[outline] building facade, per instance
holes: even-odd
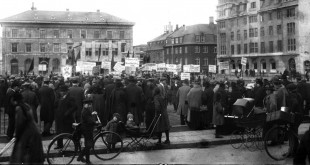
[[[69,52],[73,52],[75,58],[83,61],[94,62],[105,60],[111,60],[113,54],[115,61],[120,61],[124,58],[128,51],[132,51],[133,37],[133,29],[134,23],[99,11],[95,12],[84,12],[58,11],[42,11],[33,9],[4,19],[0,21],[3,31],[2,45],[3,65],[3,70],[9,74],[17,74],[28,71],[33,59],[34,61],[34,73],[44,74],[52,72],[57,73],[61,73],[61,67],[68,64],[68,56]]]
[[[224,71],[227,73],[235,72],[236,69],[251,69],[258,73],[263,72],[271,75],[281,73],[286,69],[292,72],[297,72],[304,74],[310,65],[310,59],[309,52],[310,48],[309,41],[309,20],[310,12],[308,9],[310,6],[310,1],[306,0],[220,0],[217,7],[218,17],[218,62],[229,61],[229,70]],[[242,57],[247,58],[247,65],[242,67],[241,62]]]
[[[143,45],[139,45],[133,46],[133,50],[134,56],[135,58],[139,58],[140,60],[140,65],[144,64],[145,60],[145,56],[147,48],[147,45],[141,44]]]

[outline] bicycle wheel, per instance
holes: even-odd
[[[262,136],[263,132],[263,129],[261,128],[257,128],[255,134],[256,137],[254,138],[256,139],[255,142],[256,148],[259,150],[263,150],[264,148],[264,141]]]
[[[104,160],[110,160],[118,156],[122,151],[123,147],[123,143],[122,139],[120,135],[116,133],[108,131],[106,131],[97,135],[94,140],[94,148],[93,146],[95,156],[99,159]]]
[[[272,159],[277,160],[284,160],[290,153],[290,146],[292,142],[292,137],[285,128],[281,127],[274,127],[267,131],[266,136],[265,134],[264,141],[265,149],[267,153]]]
[[[234,131],[233,132],[230,137],[230,144],[233,148],[238,149],[242,146],[244,138],[243,140],[243,132],[238,130],[236,130]]]
[[[50,143],[48,147],[47,154],[47,160],[48,164],[70,164],[73,160],[75,157],[77,152],[77,148],[73,140],[73,138],[71,134],[64,133],[66,134],[61,134],[55,137]],[[59,147],[58,145],[59,142]]]

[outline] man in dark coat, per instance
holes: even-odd
[[[110,112],[114,113],[118,113],[121,117],[121,120],[125,123],[126,123],[128,111],[127,106],[127,97],[126,93],[123,88],[123,84],[122,84],[121,80],[116,80],[115,84],[115,88],[113,90],[111,94],[110,101],[111,108]]]
[[[126,86],[125,90],[127,97],[128,98],[127,103],[129,110],[134,116],[134,120],[137,125],[139,125],[142,121],[143,123],[143,116],[142,118],[143,109],[144,95],[141,87],[138,86],[137,87],[135,78],[132,76],[130,76],[128,82],[129,80],[129,84]]]
[[[266,95],[266,92],[264,86],[263,88],[263,84],[262,80],[258,79],[257,81],[256,79],[256,88],[254,92],[254,106],[257,107],[261,107],[263,108],[264,106],[263,101]]]
[[[83,107],[83,103],[82,103],[84,99],[84,92],[83,88],[78,86],[78,80],[73,80],[72,83],[74,85],[70,88],[69,89],[69,95],[74,98],[75,101],[77,106],[77,110],[76,113],[75,118],[77,122],[80,122],[81,116],[81,112]]]
[[[21,94],[22,94],[23,98],[23,101],[29,105],[30,105],[32,110],[33,116],[35,122],[38,123],[37,110],[38,104],[39,106],[39,101],[37,96],[31,89],[30,83],[27,82],[22,85],[24,88],[24,89]]]
[[[212,126],[211,122],[212,124],[213,110],[213,104],[214,92],[212,87],[210,83],[209,81],[208,83],[208,81],[204,83],[204,86],[205,88],[202,95],[202,105],[207,105],[207,110],[208,108],[207,115],[207,121],[208,127],[212,127]]]
[[[6,95],[8,87],[8,85],[6,79],[5,79],[1,77],[0,78],[0,106],[1,110],[4,110],[5,108],[5,103]]]
[[[49,81],[48,79],[44,79],[43,85],[39,90],[38,95],[39,93],[39,99],[41,107],[40,112],[40,117],[41,121],[44,121],[44,129],[42,133],[42,136],[51,136],[50,129],[54,120],[54,113],[55,95],[54,90],[47,85],[49,85]]]
[[[77,109],[77,106],[75,102],[74,98],[69,95],[68,92],[69,91],[68,86],[64,85],[60,87],[60,98],[58,106],[58,108],[55,113],[55,118],[56,118],[55,122],[56,126],[56,134],[67,133],[71,133],[73,132],[72,123],[76,122],[75,121],[75,117],[74,115]],[[58,141],[58,147],[62,147],[62,140]]]
[[[105,104],[105,113],[103,113],[108,115],[101,116],[103,117],[103,122],[104,122],[108,123],[106,122],[110,121],[111,117],[112,117],[113,113],[110,112],[111,108],[110,107],[110,103],[109,98],[110,100],[111,94],[112,92],[115,87],[115,83],[114,85],[113,81],[109,81],[109,83],[105,88],[104,92]],[[100,113],[98,114],[100,118],[101,117]]]
[[[226,114],[226,111],[228,107],[228,95],[226,91],[225,90],[225,84],[221,82],[219,85],[219,87],[216,93],[214,94],[219,93],[221,96],[221,101],[220,101],[223,108]]]

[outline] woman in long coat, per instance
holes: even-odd
[[[224,126],[224,112],[222,104],[221,105],[222,94],[218,92],[216,92],[214,97],[213,114],[213,124],[216,125],[215,133],[215,137],[218,138],[222,138],[222,137],[219,132],[222,126],[223,124]]]
[[[15,137],[16,139],[12,154],[10,158],[10,164],[43,164],[44,160],[44,155],[42,141],[40,133],[33,119],[31,107],[23,102],[22,94],[18,93],[15,93],[10,101],[15,105],[15,119],[16,117],[15,126],[16,126]]]
[[[163,106],[165,106],[165,103],[162,97],[161,98],[160,90],[159,88],[155,88],[154,93],[155,114],[157,116],[159,116],[161,113],[161,117],[160,117],[156,126],[154,130],[154,132],[158,134],[158,138],[159,138],[157,143],[160,144],[161,142],[162,132],[165,132],[166,136],[166,141],[163,143],[168,144],[170,144],[169,136],[170,124],[169,120],[168,115],[167,109]]]
[[[121,120],[125,123],[126,123],[128,110],[127,107],[127,96],[123,88],[122,82],[120,80],[116,80],[115,87],[116,88],[112,91],[110,101],[111,108],[110,112],[114,113],[118,113],[120,116]]]

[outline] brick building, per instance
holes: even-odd
[[[96,12],[83,12],[63,11],[43,11],[37,10],[33,6],[31,10],[0,20],[3,31],[2,45],[3,65],[4,70],[11,74],[18,74],[21,72],[27,72],[33,59],[34,59],[34,73],[49,73],[52,71],[60,74],[62,66],[66,65],[66,61],[68,57],[68,51],[74,49],[74,53],[76,57],[80,56],[80,60],[85,61],[94,62],[98,61],[99,50],[101,46],[101,55],[99,61],[106,60],[110,60],[113,54],[116,61],[120,61],[126,55],[128,51],[132,51],[133,41],[133,29],[134,23],[128,21],[109,14],[98,11]],[[39,71],[39,64],[46,66],[46,71]]]
[[[295,71],[304,74],[307,69],[310,69],[310,58],[309,54],[310,50],[309,38],[310,28],[309,30],[310,13],[309,9],[310,5],[310,1],[306,0],[220,0],[217,7],[218,17],[218,57],[219,61],[230,61],[230,70],[226,70],[226,73],[233,72],[237,69],[241,69],[241,57],[247,57],[247,62],[246,69],[254,69],[257,73],[261,71],[270,75],[282,72],[286,69],[293,72]]]

